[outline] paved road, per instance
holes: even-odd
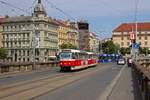
[[[26,72],[14,74],[7,75],[1,76],[0,81],[0,86],[13,84],[19,82],[32,80],[36,78],[40,78],[53,75],[58,74],[60,69],[58,67],[54,67],[46,70],[40,71],[38,71]]]
[[[110,63],[106,63],[108,64],[101,64],[96,67],[89,68],[85,70],[70,72],[64,73],[66,72],[60,73],[58,67],[42,71],[37,71],[29,72],[21,74],[5,75],[8,77],[1,77],[0,80],[0,99],[8,100],[13,99],[11,100],[15,100],[18,98],[22,98],[22,100],[33,100],[31,99],[40,100],[97,100],[100,96],[100,95],[104,93],[105,89],[109,86],[111,82],[118,74],[123,66]]]
[[[111,82],[114,78],[119,72],[120,70],[123,66],[114,64],[111,63],[111,64],[102,65],[106,67],[104,68],[103,69],[93,73],[88,76],[84,77],[84,78],[67,85],[58,89],[57,90],[48,92],[33,99],[38,100],[97,100],[101,94],[102,93],[103,93],[105,89]]]

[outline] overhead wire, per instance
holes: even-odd
[[[31,14],[34,7],[33,4],[34,6],[37,0],[34,0],[32,4],[30,5],[33,5],[29,7],[25,10],[28,11],[32,10],[31,11]]]
[[[2,1],[0,0],[0,3],[6,5],[6,6],[14,8],[19,10],[28,14],[29,14],[31,13],[21,8],[15,6],[7,2]]]
[[[51,8],[54,8],[65,15],[66,16],[67,16],[73,20],[76,21],[76,18],[73,17],[69,14],[63,10],[57,7],[55,4],[48,0],[45,1],[51,5]]]
[[[102,4],[106,7],[107,6],[110,10],[114,10],[112,11],[120,15],[122,14],[122,11],[120,9],[112,7],[112,5],[109,5],[111,4],[103,0],[101,0],[101,4]],[[123,20],[128,19],[129,19],[129,15],[125,15],[127,16],[123,16],[123,19],[121,19],[121,23],[125,22],[127,22]],[[137,6],[135,7],[136,11],[135,10],[136,14],[135,12],[136,15],[134,15],[134,19],[135,20],[137,20],[137,18],[135,18],[135,16],[137,16]],[[137,3],[136,6],[138,4],[138,0],[136,3]],[[100,32],[98,31],[98,33],[102,33]],[[130,16],[132,16],[131,14]],[[131,18],[132,20],[132,17]],[[96,30],[97,30],[97,29],[96,28]]]

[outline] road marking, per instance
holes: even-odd
[[[97,100],[107,100],[113,90],[113,89],[118,81],[122,73],[126,66],[125,64],[117,75],[106,88],[102,94],[101,93]]]

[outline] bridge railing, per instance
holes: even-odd
[[[55,61],[50,61],[48,62],[36,62],[35,64],[32,62],[26,62],[22,63],[24,62],[12,63],[0,63],[0,73],[12,72],[21,71],[28,71],[42,69],[46,68],[51,67],[59,66],[59,62]]]
[[[135,60],[132,67],[136,77],[135,77],[138,83],[137,83],[140,89],[141,97],[142,95],[143,100],[150,100],[150,58],[142,58],[138,59],[136,62]]]

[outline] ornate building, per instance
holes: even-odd
[[[3,21],[1,25],[2,25],[3,43],[4,48],[8,49],[8,61],[13,62],[31,62],[35,60],[40,62],[44,62],[48,61],[49,56],[54,56],[56,51],[58,48],[58,36],[57,31],[58,25],[57,21],[54,20],[48,17],[43,6],[41,2],[41,0],[38,0],[38,2],[34,9],[32,16],[26,16],[10,17],[6,17]]]

